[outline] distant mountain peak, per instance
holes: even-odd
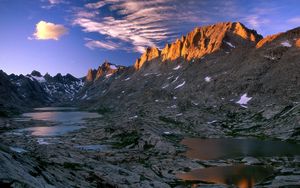
[[[32,76],[41,77],[42,77],[41,73],[39,71],[33,70],[31,73]]]
[[[108,77],[112,76],[114,74],[119,71],[119,70],[124,68],[124,66],[120,66],[109,62],[110,61],[105,60],[98,68],[99,69],[89,69],[85,80],[87,81],[85,82],[90,82],[101,79],[101,78]]]

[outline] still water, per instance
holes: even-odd
[[[245,139],[235,139],[227,138],[209,139],[187,138],[180,142],[188,147],[186,155],[187,157],[196,159],[205,160],[225,159],[250,156],[255,157],[260,157],[283,156],[291,156],[300,155],[300,145],[281,141],[263,140],[253,139],[249,138]]]
[[[248,138],[246,139],[235,139],[227,138],[211,139],[189,138],[184,138],[181,143],[189,148],[185,154],[188,158],[204,160],[218,160],[227,159],[242,158],[247,156],[258,157],[289,156],[296,156],[300,155],[300,147],[298,144],[294,144],[281,141],[261,140]],[[274,173],[272,167],[266,166],[254,166],[237,164],[232,166],[211,167],[202,169],[197,169],[190,172],[177,174],[178,179],[189,180],[230,185],[234,185],[240,188],[249,188],[269,177]]]
[[[201,181],[209,183],[213,183],[230,185],[234,185],[240,188],[248,188],[252,187],[257,183],[262,181],[266,178],[272,175],[273,171],[270,167],[257,166],[239,165],[234,166],[216,167],[212,167],[203,169],[199,169],[186,173],[176,175],[180,179],[194,181]]]
[[[30,132],[31,135],[36,136],[56,136],[61,135],[66,133],[84,128],[82,125],[86,119],[97,118],[101,117],[101,115],[97,113],[86,112],[82,111],[76,111],[76,108],[62,107],[47,107],[35,109],[36,111],[28,113],[25,113],[21,116],[25,119],[29,119],[43,121],[49,121],[54,122],[58,124],[57,126],[45,126],[31,127],[23,129],[15,130],[19,133],[26,132]]]

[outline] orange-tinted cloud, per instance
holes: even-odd
[[[50,22],[40,21],[40,22],[36,24],[36,30],[34,34],[33,33],[34,39],[39,40],[59,40],[60,37],[64,35],[68,32],[67,27],[66,29],[63,25],[51,23]]]

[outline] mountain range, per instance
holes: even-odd
[[[0,107],[2,115],[10,115],[15,112],[33,107],[52,105],[76,105],[86,109],[97,111],[102,113],[113,112],[121,119],[126,120],[131,118],[142,119],[145,125],[155,119],[154,123],[168,122],[187,125],[196,132],[202,129],[200,125],[209,122],[233,132],[238,130],[238,127],[232,127],[255,120],[255,125],[250,123],[249,127],[254,126],[257,130],[274,136],[299,139],[300,65],[300,27],[288,31],[273,35],[264,38],[255,31],[247,28],[240,22],[225,22],[196,28],[186,35],[161,49],[150,47],[136,61],[133,66],[126,67],[113,64],[106,61],[96,69],[90,69],[84,78],[76,78],[69,74],[63,76],[59,74],[53,77],[48,74],[42,76],[37,70],[28,75],[8,75],[0,71]],[[279,126],[276,133],[262,125],[269,124],[275,125],[284,122],[290,126]]]

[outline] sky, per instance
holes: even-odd
[[[59,73],[65,74],[70,73],[77,77],[83,77],[89,68],[96,68],[106,60],[115,64],[131,66],[146,48],[154,46],[160,48],[191,31],[196,27],[213,24],[218,22],[237,21],[241,22],[249,28],[254,29],[264,36],[281,32],[300,26],[300,0],[183,0],[51,0],[0,0],[0,69],[9,74],[28,74],[33,70],[37,70],[44,74],[48,72],[52,75]]]

